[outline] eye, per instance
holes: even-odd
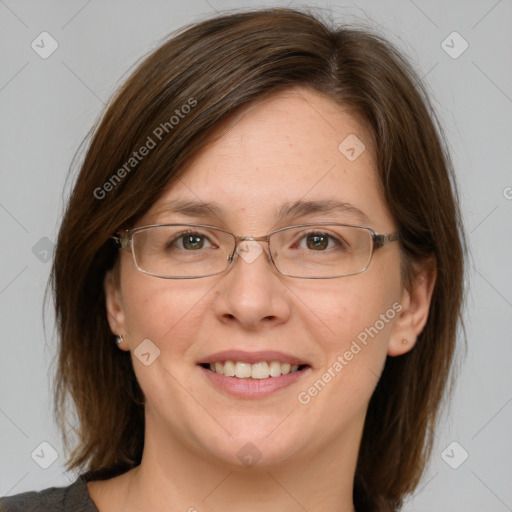
[[[319,234],[310,234],[305,237],[306,241],[307,248],[314,250],[320,249],[322,250],[328,248],[329,244],[329,237],[325,235]]]
[[[188,251],[193,251],[200,250],[206,247],[213,247],[209,240],[206,236],[199,233],[183,233],[178,235],[171,240],[168,245],[168,248],[176,247],[178,249]]]
[[[331,235],[324,233],[317,232],[313,232],[305,235],[304,236],[299,244],[299,248],[306,248],[315,251],[321,251],[335,247],[341,245],[340,241]]]
[[[185,235],[181,237],[182,244],[185,249],[190,250],[195,250],[203,248],[205,243],[205,238],[200,235],[193,234],[191,235]]]

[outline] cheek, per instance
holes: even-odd
[[[360,339],[364,339],[364,333],[377,323],[380,339],[387,337],[396,316],[393,305],[399,295],[399,287],[394,286],[390,283],[378,283],[372,276],[363,274],[346,277],[337,281],[318,281],[314,289],[306,283],[294,289],[302,310],[299,314],[303,317],[305,325],[310,328],[312,333],[316,332],[315,339],[328,353],[343,348],[361,333]]]
[[[387,356],[387,345],[393,325],[398,316],[400,305],[395,299],[396,296],[391,286],[378,286],[374,279],[362,274],[345,278],[334,285],[325,283],[321,286],[317,286],[314,293],[305,294],[309,321],[305,322],[309,327],[311,336],[315,340],[316,350],[322,354],[322,362],[314,376],[303,390],[304,394],[299,399],[300,403],[315,402],[317,406],[330,404],[326,411],[331,410],[335,416],[335,410],[355,411],[364,409],[377,383]]]
[[[140,274],[131,276],[125,281],[126,285],[123,291],[126,324],[132,350],[144,339],[149,339],[157,345],[167,360],[178,358],[182,361],[192,341],[196,337],[204,310],[209,299],[208,290],[204,285],[198,282],[189,281],[185,283],[161,279]]]
[[[190,393],[195,392],[189,380],[191,376],[190,367],[195,364],[194,343],[201,335],[201,323],[210,300],[209,288],[198,282],[183,282],[164,280],[140,274],[127,281],[123,293],[127,329],[135,374],[147,400],[148,407],[161,411],[169,410],[169,397],[172,396],[173,411],[179,411],[179,418],[189,413],[185,412],[194,405],[190,401]],[[137,349],[142,340],[150,339],[158,348],[158,355],[147,367],[142,359],[138,360]],[[167,420],[174,423],[173,417]]]

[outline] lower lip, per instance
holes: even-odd
[[[199,367],[205,375],[214,385],[232,395],[241,398],[262,398],[270,395],[275,392],[291,385],[301,379],[303,376],[311,371],[311,367],[306,367],[305,369],[277,377],[271,377],[264,379],[242,378],[230,377],[222,375],[201,366]]]

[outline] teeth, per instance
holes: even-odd
[[[232,377],[235,376],[235,370],[236,368],[234,362],[230,361],[226,361],[224,364],[223,371],[224,369],[224,375]]]
[[[235,376],[238,378],[247,378],[251,377],[251,365],[248,363],[240,362],[236,362],[235,367]]]
[[[270,364],[269,373],[271,377],[277,377],[281,375],[281,363],[280,363],[277,361],[272,361]]]
[[[242,378],[265,379],[271,377],[276,377],[298,371],[298,365],[292,365],[289,363],[281,363],[277,361],[271,361],[269,362],[263,361],[253,364],[237,361],[238,362],[229,361],[223,362],[210,363],[210,370],[222,375],[233,377]]]
[[[269,377],[270,373],[270,371],[269,366],[267,362],[259,362],[252,365],[252,369],[251,376],[254,379],[264,379]]]

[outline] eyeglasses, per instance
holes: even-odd
[[[336,223],[292,225],[260,237],[239,236],[218,227],[199,224],[158,224],[139,227],[119,233],[112,237],[121,249],[130,249],[137,269],[146,274],[156,277],[174,279],[186,279],[212,276],[226,271],[235,258],[236,253],[248,262],[242,251],[248,251],[248,243],[267,242],[270,259],[279,273],[290,277],[316,279],[343,277],[360,273],[367,270],[375,250],[399,239],[399,233],[377,234],[370,228]],[[248,242],[243,250],[240,242]]]

